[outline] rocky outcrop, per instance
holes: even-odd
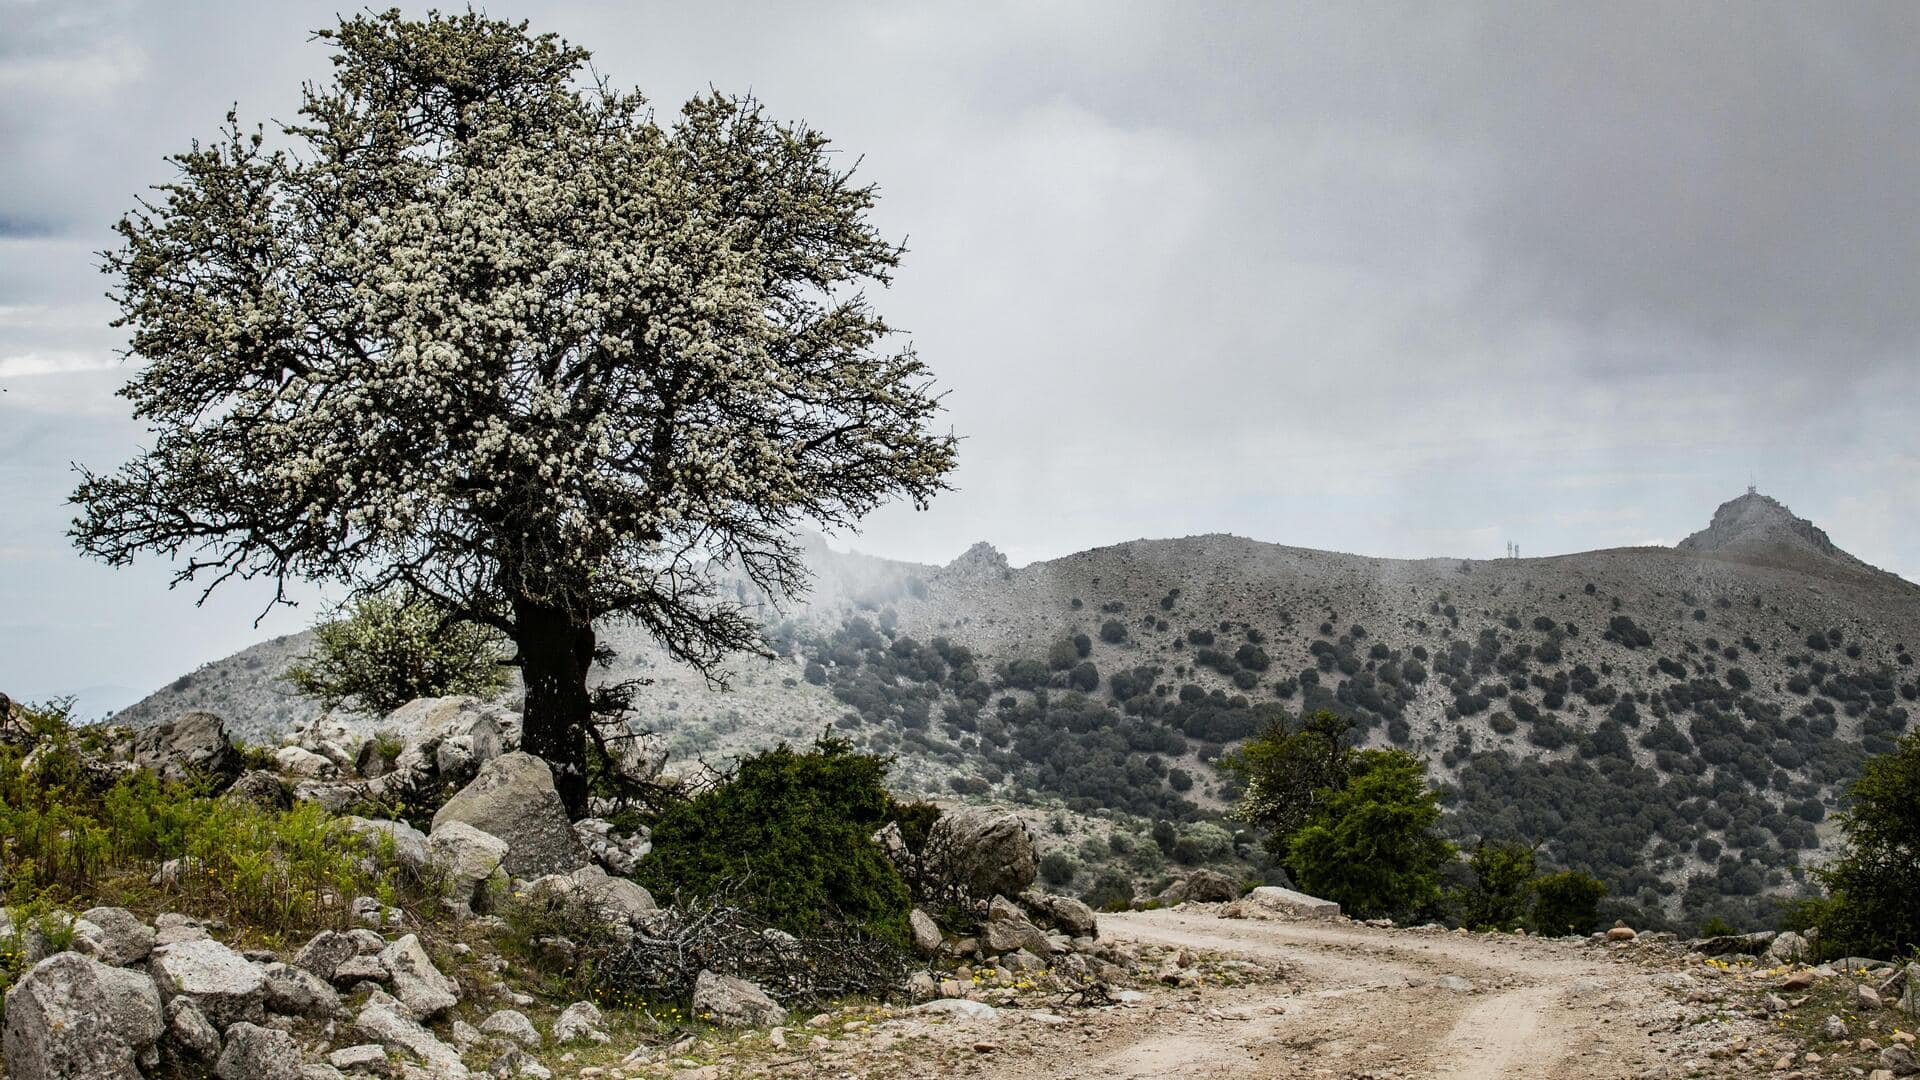
[[[694,1015],[723,1027],[769,1027],[785,1023],[787,1016],[786,1010],[773,1001],[759,986],[745,980],[702,970],[697,977],[692,1003]]]
[[[239,774],[242,767],[241,757],[230,741],[223,720],[213,712],[189,711],[168,722],[142,729],[113,728],[115,736],[107,745],[105,756],[110,760],[127,762],[153,773],[164,781],[184,781],[195,778],[211,778],[221,787]]]
[[[161,998],[153,980],[140,972],[110,966],[73,952],[60,952],[37,963],[4,996],[4,1028],[0,1041],[10,1080],[142,1080],[140,1062],[154,1059],[155,1047],[165,1029]]]
[[[522,751],[497,756],[486,763],[474,780],[448,800],[435,815],[432,823],[437,833],[444,823],[463,822],[506,842],[508,848],[503,864],[513,876],[531,878],[572,871],[588,861],[576,838],[546,761]]]
[[[611,1039],[602,1029],[604,1018],[600,1010],[590,1002],[580,1001],[571,1004],[557,1017],[552,1026],[553,1041],[560,1043],[583,1041],[606,1043]]]

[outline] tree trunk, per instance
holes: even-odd
[[[585,767],[585,742],[591,718],[591,698],[587,680],[596,641],[591,621],[579,621],[562,609],[516,601],[514,641],[518,647],[526,693],[523,722],[522,749],[545,760],[552,769],[555,784],[572,820],[588,816],[588,794]]]

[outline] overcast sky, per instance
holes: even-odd
[[[837,546],[937,563],[986,538],[1019,564],[1131,538],[1215,532],[1374,555],[1496,557],[1511,539],[1529,556],[1680,539],[1750,477],[1867,561],[1920,580],[1920,434],[1915,407],[1920,293],[1920,4],[1448,5],[555,3],[487,4],[592,49],[600,73],[643,90],[666,112],[705,86],[758,93],[774,113],[822,128],[882,189],[879,222],[911,251],[881,310],[911,334],[949,396],[947,421],[964,439],[954,490],[923,513],[889,508]],[[72,461],[107,468],[131,456],[143,436],[112,391],[126,377],[95,253],[144,187],[169,177],[163,157],[214,133],[230,103],[249,121],[292,118],[301,80],[325,77],[328,53],[308,32],[331,22],[332,3],[0,1],[0,440],[0,690],[28,699],[84,690],[95,703],[128,701],[202,662],[312,621],[313,605],[252,625],[262,596],[240,588],[198,610],[157,561],[117,571],[83,561],[64,538]]]

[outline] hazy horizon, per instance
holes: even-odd
[[[1020,565],[1131,539],[1217,533],[1382,558],[1538,556],[1682,539],[1752,481],[1867,563],[1920,581],[1920,536],[1906,524],[1920,493],[1920,439],[1911,404],[1920,332],[1920,129],[1910,119],[1920,80],[1920,9],[1905,5],[1509,7],[1060,5],[810,6],[739,4],[637,13],[582,2],[486,6],[593,49],[598,73],[646,91],[664,114],[706,86],[757,93],[772,114],[817,125],[881,188],[877,223],[910,248],[896,283],[875,305],[905,330],[948,394],[945,422],[963,437],[955,486],[925,513],[889,506],[835,548],[941,565],[983,539]],[[72,461],[109,468],[133,454],[142,434],[112,390],[125,377],[94,253],[112,244],[111,224],[236,102],[244,123],[291,119],[301,80],[326,76],[328,50],[308,38],[336,4],[0,3],[0,443],[0,691],[28,699],[103,687],[137,696],[204,662],[313,621],[312,604],[254,624],[260,589],[225,587],[202,609],[156,559],[118,571],[82,559],[64,539]]]

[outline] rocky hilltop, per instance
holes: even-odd
[[[1746,494],[1720,505],[1708,527],[1681,540],[1675,549],[1682,552],[1790,566],[1810,574],[1874,579],[1892,588],[1913,585],[1858,559],[1837,547],[1826,532],[1807,520],[1796,516],[1783,503],[1750,489]]]

